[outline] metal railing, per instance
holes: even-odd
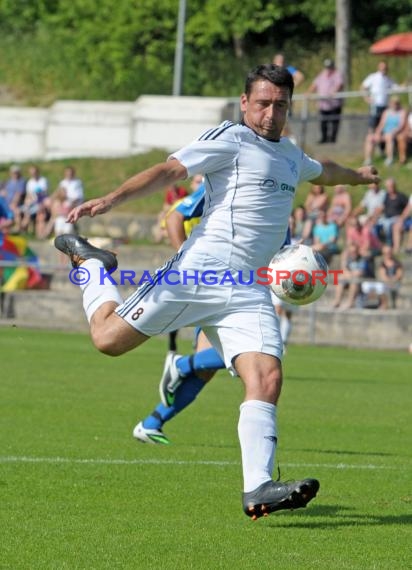
[[[293,112],[294,134],[297,136],[300,147],[305,148],[307,141],[308,125],[318,121],[318,111],[316,103],[320,100],[325,99],[317,94],[304,94],[296,93],[293,97]],[[360,112],[355,109],[351,112],[351,117],[358,115],[361,117],[367,117],[369,112],[366,100],[368,96],[368,91],[345,91],[334,94],[333,99],[341,99],[346,100],[361,99],[362,110]],[[412,85],[399,87],[388,91],[388,95],[407,95],[409,109],[412,111]],[[231,111],[233,114],[232,121],[239,122],[242,116],[239,106],[239,99],[231,98],[230,101]],[[345,114],[343,114],[340,120],[345,121]]]

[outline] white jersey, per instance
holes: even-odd
[[[323,168],[319,162],[309,157],[286,137],[282,137],[279,142],[269,141],[259,136],[247,126],[226,121],[217,128],[208,130],[197,140],[173,154],[170,158],[176,158],[186,167],[189,175],[204,174],[206,191],[205,205],[202,218],[182,247],[183,251],[190,249],[194,254],[205,252],[235,269],[254,269],[267,266],[273,256],[284,243],[297,185],[303,181],[316,179],[321,173]]]
[[[46,177],[40,177],[38,178],[28,178],[26,186],[26,196],[29,196],[32,201],[40,201],[47,196],[48,190],[48,183]]]

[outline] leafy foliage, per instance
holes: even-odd
[[[42,104],[61,98],[132,100],[144,93],[169,94],[172,88],[177,19],[180,0],[41,0],[3,0],[0,4],[0,31],[2,35],[2,59],[0,63],[0,83],[13,89],[17,97],[29,104]],[[250,0],[241,4],[236,0],[187,0],[185,35],[183,93],[194,95],[220,95],[238,93],[239,79],[250,65],[269,58],[275,50],[286,50],[293,55],[293,62],[306,61],[312,52],[314,56],[319,55],[321,44],[329,45],[329,53],[334,43],[335,0],[305,0],[295,3],[276,0]],[[371,42],[386,34],[412,28],[411,0],[377,0],[373,3],[352,5],[352,34],[354,46]]]

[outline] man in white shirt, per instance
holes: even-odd
[[[365,89],[368,93],[366,100],[370,106],[369,127],[370,132],[373,132],[376,128],[385,109],[387,108],[390,95],[390,90],[398,86],[388,75],[388,64],[384,61],[380,61],[378,64],[377,71],[368,75],[363,81],[361,85],[361,89]]]
[[[364,220],[373,218],[378,210],[383,206],[385,199],[386,195],[386,191],[382,188],[377,183],[373,183],[368,186],[368,190],[366,191],[359,204],[353,210],[352,214],[356,216],[363,214],[364,216],[363,222]]]
[[[243,479],[243,511],[254,520],[277,510],[303,507],[318,493],[319,481],[311,478],[285,483],[272,480],[277,439],[276,408],[282,385],[282,342],[267,283],[255,277],[260,268],[265,267],[284,242],[297,185],[304,180],[323,185],[366,184],[379,180],[375,167],[367,166],[354,170],[329,161],[319,162],[311,158],[281,134],[290,108],[293,91],[293,76],[285,69],[268,63],[257,67],[248,74],[240,103],[243,119],[240,125],[227,121],[203,133],[197,140],[171,155],[168,160],[135,175],[106,196],[89,201],[73,209],[67,219],[74,224],[81,216],[102,214],[128,199],[149,194],[179,180],[201,173],[205,176],[206,197],[202,218],[178,253],[156,272],[154,281],[145,283],[124,302],[115,284],[101,277],[117,268],[117,259],[111,252],[93,247],[85,239],[74,236],[58,236],[54,245],[69,256],[77,271],[86,273],[88,282],[81,286],[85,311],[90,324],[91,335],[96,348],[108,355],[117,356],[135,348],[154,335],[193,325],[200,326],[224,360],[227,368],[242,379],[245,389],[245,399],[241,406],[238,428],[242,459]],[[253,281],[250,285],[240,285],[240,276],[246,282],[252,273]]]

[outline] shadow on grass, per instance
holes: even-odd
[[[412,525],[412,515],[407,514],[403,515],[378,515],[365,513],[359,514],[355,512],[350,508],[337,505],[314,505],[308,510],[302,510],[293,514],[295,520],[291,521],[286,521],[284,517],[292,515],[285,513],[277,514],[277,520],[272,518],[268,526],[279,529],[279,527],[286,528],[295,528],[325,530],[334,530],[338,528],[354,526],[408,525]],[[314,519],[319,517],[323,520],[306,520],[309,518]]]

